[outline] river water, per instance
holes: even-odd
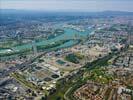
[[[40,46],[44,45],[48,45],[49,44],[57,41],[69,39],[73,39],[77,37],[78,38],[83,39],[81,38],[86,38],[87,36],[88,35],[92,32],[87,30],[88,31],[78,31],[74,29],[68,28],[64,28],[65,32],[64,30],[64,34],[62,34],[54,38],[48,40],[44,40],[37,42],[34,43],[34,45]],[[0,53],[0,54],[5,53],[3,54],[10,52],[10,50],[14,50],[11,52],[17,52],[22,51],[26,49],[31,49],[32,47],[32,43],[27,43],[29,44],[20,45],[22,46],[11,47],[10,49],[6,49],[2,50],[1,48]],[[70,41],[63,44],[56,48],[63,48],[71,46],[77,44],[77,41],[71,40]]]

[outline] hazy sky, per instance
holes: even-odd
[[[87,12],[94,11],[104,11],[108,10],[117,11],[128,11],[133,12],[133,0],[0,0],[0,9],[18,9],[31,10],[35,10],[52,11],[86,11],[84,12],[89,11]]]

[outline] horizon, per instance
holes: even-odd
[[[110,12],[114,12],[127,13],[133,13],[133,11],[119,11],[121,10],[117,11],[118,10],[114,11],[116,10],[110,10],[96,11],[70,11],[66,10],[62,11],[56,11],[42,10],[33,10],[19,9],[1,9],[0,8],[1,12],[5,10],[14,11],[20,11],[31,12],[35,12],[46,13],[44,12],[48,13],[46,12],[51,13],[99,13]]]
[[[101,0],[70,0],[72,1],[68,0],[38,0],[39,1],[31,0],[22,0],[24,1],[16,0],[2,0],[0,1],[1,5],[0,10],[5,9],[21,10],[32,11],[41,11],[45,12],[43,11],[52,12],[96,12],[113,11],[118,11],[129,12],[133,12],[133,1],[131,0],[107,0],[109,1]]]

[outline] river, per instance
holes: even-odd
[[[87,36],[88,35],[92,32],[87,30],[88,31],[78,31],[74,29],[68,28],[64,28],[64,34],[62,34],[54,38],[48,40],[44,40],[37,42],[34,43],[34,45],[39,46],[44,45],[48,45],[48,44],[56,42],[61,40],[72,39],[77,38],[75,37],[82,39],[82,38],[86,38]],[[11,47],[10,49],[6,49],[2,50],[1,48],[0,53],[0,54],[4,54],[12,52],[17,52],[22,51],[26,49],[31,49],[32,47],[32,43],[28,43],[20,46]],[[71,46],[77,44],[77,42],[73,40],[70,40],[70,41],[63,44],[56,48],[63,48]]]

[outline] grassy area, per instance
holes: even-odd
[[[82,55],[71,53],[73,54],[68,54],[65,58],[65,60],[73,63],[78,64],[80,59],[84,58],[81,56]]]
[[[78,52],[76,53],[74,53],[77,58],[79,59],[83,59],[84,57],[84,55],[83,55]]]
[[[54,48],[63,44],[69,41],[70,40],[62,40],[58,41],[54,43],[42,46],[37,46],[37,49],[40,50],[40,49],[45,50],[43,49],[47,50],[46,49]]]
[[[109,63],[108,62],[115,54],[116,53],[111,53],[113,54],[110,54],[102,58],[100,58],[90,63],[88,63],[83,67],[86,68],[87,70],[91,70],[97,67],[106,66],[108,66]]]
[[[31,51],[31,49],[26,49],[21,51],[15,52],[6,53],[2,53],[1,52],[0,57],[4,57],[14,55],[22,55],[26,54],[26,53]]]
[[[74,91],[78,90],[77,89],[85,84],[86,84],[86,80],[83,80],[83,78],[79,78],[75,84],[73,84],[73,86],[69,88],[66,92],[64,96],[65,97],[69,100],[76,100],[73,96]],[[68,90],[69,90],[69,91],[68,92]]]
[[[13,77],[22,84],[22,85],[27,87],[33,90],[38,90],[38,87],[34,84],[30,82],[26,81],[25,77],[22,75],[18,73],[12,73],[11,76]]]
[[[102,67],[104,68],[96,68],[90,71],[90,74],[84,77],[85,80],[90,80],[103,84],[107,84],[114,79],[112,75],[111,75],[106,72],[107,71],[106,68]]]
[[[45,95],[49,94],[48,93],[48,91],[40,89],[42,88],[40,87],[39,87],[32,83],[26,80],[24,76],[20,74],[15,72],[16,73],[12,73],[11,76],[17,80],[18,82],[28,89],[31,89],[33,91],[39,91]]]
[[[81,79],[83,75],[82,76],[82,71],[81,71],[77,74],[73,75],[73,77],[72,77],[67,80],[66,79],[66,78],[61,79],[57,81],[56,88],[57,88],[56,92],[50,95],[49,95],[47,100],[64,100],[64,95],[69,88],[74,86],[77,82],[81,82]]]
[[[18,44],[17,41],[13,40],[8,40],[0,43],[0,48],[3,49],[9,48]]]
[[[60,40],[62,41],[58,41],[52,44],[50,44],[42,46],[37,46],[37,49],[40,50],[45,50],[54,48],[63,44],[69,41],[70,40]],[[31,52],[32,52],[32,48],[28,48],[20,51],[7,53],[1,53],[0,56],[1,57],[14,55],[18,55],[25,54]]]

